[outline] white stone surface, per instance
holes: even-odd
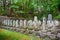
[[[53,21],[52,20],[51,26],[52,26],[51,30],[54,31],[56,30],[56,28]]]
[[[47,22],[47,27],[51,27],[51,24],[49,20]]]
[[[5,25],[8,25],[8,20],[6,18],[5,23]]]
[[[39,25],[43,24],[42,23],[39,19],[38,24]]]
[[[14,25],[12,23],[12,20],[8,20],[10,21],[9,24],[10,26]]]
[[[34,20],[32,24],[34,28],[37,28],[37,24]]]
[[[43,17],[42,29],[44,32],[46,28],[46,19],[47,18]]]
[[[10,19],[9,21],[8,19],[8,27],[9,25]]]
[[[3,24],[6,25],[5,22],[6,24],[6,19],[5,21],[4,19]]]
[[[48,19],[51,23],[52,19],[52,14],[49,14],[48,17]]]
[[[24,20],[24,27],[28,26],[27,25],[27,20]]]
[[[54,24],[52,20],[51,23],[48,19],[47,24],[48,27],[53,27]]]
[[[34,21],[37,22],[38,21],[37,16],[34,16]]]
[[[52,14],[49,14],[48,16],[47,25],[48,27],[52,27],[53,25]]]
[[[32,22],[33,24],[32,20],[29,20],[28,22],[28,26],[31,27],[32,27]]]
[[[39,20],[37,24],[37,26],[39,29],[42,28],[42,26],[41,28],[42,22]]]
[[[59,26],[59,21],[58,20],[54,20],[54,22],[55,26]]]
[[[23,20],[20,20],[20,27],[23,27]]]
[[[16,21],[14,19],[13,22],[13,27],[16,25]]]
[[[16,20],[16,27],[19,27],[18,20]]]

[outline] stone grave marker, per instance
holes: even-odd
[[[37,28],[37,25],[35,21],[33,21],[32,24],[33,28]]]
[[[4,20],[3,23],[5,25],[6,20]]]
[[[9,25],[12,26],[13,24],[12,25],[12,20],[10,20]]]
[[[8,18],[8,25],[9,27],[10,20]]]
[[[34,16],[34,21],[37,22],[38,21],[37,16]]]
[[[52,19],[52,14],[49,14],[48,17],[48,19],[51,23]]]
[[[53,21],[52,20],[51,27],[52,25],[51,31],[54,32],[56,31],[56,28]]]
[[[18,20],[16,20],[16,27],[19,27]]]
[[[20,20],[20,27],[23,27],[23,20]]]
[[[28,26],[27,25],[27,20],[24,20],[24,27]]]
[[[16,25],[16,21],[14,19],[13,22],[13,27]]]
[[[41,25],[41,21],[39,19],[38,24]]]
[[[52,14],[49,14],[48,17],[47,23],[47,27],[52,27],[54,24],[52,18]]]
[[[42,22],[39,20],[37,26],[38,24],[38,28],[42,28],[41,27]]]
[[[5,23],[5,25],[8,25],[8,20],[6,18]]]
[[[58,20],[54,20],[54,22],[55,26],[59,26],[59,21]]]
[[[32,27],[32,22],[33,24],[32,20],[29,20],[28,22],[28,26],[31,27]]]
[[[47,18],[43,17],[42,29],[42,31],[44,31],[45,33],[46,29],[45,31],[46,27],[46,19]]]

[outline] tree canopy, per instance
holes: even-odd
[[[44,16],[46,16],[47,18],[48,14],[52,14],[53,16],[53,18],[60,18],[60,0],[8,0],[10,1],[6,0],[6,4],[4,1],[5,0],[1,0],[3,3],[1,7],[0,5],[1,10],[0,8],[0,13],[2,13],[2,15],[10,14],[8,15],[13,16],[20,16],[20,18],[23,14],[23,17],[28,17],[26,16],[33,17],[34,15],[38,16],[38,18],[42,17],[41,18]],[[6,9],[3,8],[7,7],[6,8]],[[5,6],[4,7],[4,5],[5,5]]]

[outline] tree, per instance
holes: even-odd
[[[6,10],[6,0],[3,0],[4,9]]]

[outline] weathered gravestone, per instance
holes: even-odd
[[[54,20],[54,23],[56,27],[59,26],[59,21],[58,20]]]
[[[37,16],[34,16],[34,21],[37,22],[38,21]]]
[[[6,20],[8,19],[4,20],[4,25],[8,25],[8,20]]]
[[[7,22],[8,20],[8,25],[9,27],[10,20],[8,18]]]
[[[49,30],[50,28],[51,32],[54,32],[56,28],[53,20],[52,19],[52,14],[49,14],[48,17],[47,26]]]
[[[42,28],[42,32],[43,30],[45,33],[46,29],[46,18],[44,16],[43,18]]]
[[[33,28],[37,28],[37,25],[35,21],[33,21],[32,24]]]
[[[42,22],[39,20],[37,26],[38,24],[38,28],[41,29]]]
[[[13,22],[13,27],[16,25],[16,21],[14,19]]]
[[[38,28],[38,27],[39,23],[38,25],[38,20],[37,16],[34,16],[33,26],[36,28]]]
[[[42,22],[39,20],[38,23],[40,26]]]
[[[28,23],[29,28],[32,28],[32,22],[33,24],[32,20],[30,20],[26,23]]]
[[[5,22],[6,24],[6,19],[5,21],[4,19],[3,24],[6,25]]]
[[[9,22],[9,26],[10,26],[14,25],[12,24],[12,20],[8,20],[11,22]]]
[[[52,21],[52,14],[49,14],[48,17],[48,19],[51,23]]]
[[[48,16],[47,25],[48,27],[52,27],[53,25],[52,15],[50,13]]]
[[[19,27],[18,20],[16,20],[16,27]]]
[[[27,25],[27,20],[24,20],[24,27],[28,26]]]
[[[48,17],[48,23],[46,24],[49,24],[48,27],[51,27],[51,31],[53,32],[56,31],[56,27],[54,21],[52,19],[52,14],[49,14]],[[56,22],[56,21],[55,20],[55,22]]]
[[[23,27],[23,20],[20,20],[20,27]]]

